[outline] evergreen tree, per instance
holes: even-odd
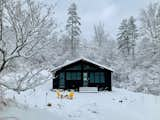
[[[67,22],[66,28],[68,33],[69,41],[70,41],[69,44],[70,42],[71,53],[73,57],[77,56],[78,52],[77,54],[77,50],[79,46],[79,37],[81,32],[80,27],[81,23],[80,22],[80,18],[77,13],[77,7],[75,3],[72,3],[68,10],[68,17],[69,15]]]
[[[129,33],[128,28],[128,21],[129,20],[125,19],[124,20],[123,19],[119,28],[119,32],[117,36],[118,36],[117,41],[118,39],[118,48],[122,53],[125,57],[129,56],[131,51],[131,45]]]
[[[129,19],[128,24],[128,29],[129,37],[131,44],[131,50],[132,54],[131,52],[132,55],[133,61],[135,57],[135,51],[136,41],[138,37],[138,32],[137,27],[135,23],[136,20],[135,20],[133,16],[132,15]]]
[[[122,22],[119,28],[118,39],[117,37],[118,41],[118,47],[123,54],[123,55],[127,57],[131,55],[132,55],[133,60],[135,57],[135,52],[136,40],[138,37],[138,33],[137,26],[136,26],[134,17],[131,16],[128,20],[126,19],[122,20]]]

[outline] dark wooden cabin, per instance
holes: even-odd
[[[73,61],[67,63],[56,68],[52,71],[54,75],[53,84],[53,89],[72,89],[79,90],[80,87],[98,87],[98,90],[107,90],[111,91],[112,89],[111,79],[112,79],[111,75],[113,70],[109,68],[92,61],[88,59],[84,58],[80,58]]]

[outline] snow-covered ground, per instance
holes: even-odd
[[[20,120],[91,120],[89,119],[96,120],[151,120],[160,120],[160,96],[156,96],[139,93],[135,93],[131,92],[121,89],[113,88],[112,92],[85,93],[80,93],[76,92],[75,94],[75,98],[73,100],[63,99],[57,99],[55,93],[56,92],[50,91],[51,85],[49,82],[44,85],[38,87],[34,90],[32,90],[22,93],[19,95],[10,91],[8,91],[7,95],[12,98],[14,97],[18,102],[27,106],[29,107],[11,107],[4,110],[0,112],[0,119],[6,117],[16,117]],[[51,108],[47,106],[48,102],[52,104]]]

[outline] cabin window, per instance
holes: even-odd
[[[100,72],[100,78],[102,83],[105,83],[105,76],[104,72]]]
[[[90,72],[90,83],[104,83],[105,81],[105,77],[104,72]]]
[[[99,72],[95,72],[95,83],[100,83],[101,79],[100,80],[101,77]]]
[[[66,69],[69,70],[81,70],[81,65],[75,65],[73,66],[72,66]]]
[[[93,66],[88,65],[84,65],[83,68],[85,70],[96,70],[97,68]]]
[[[91,72],[90,75],[90,83],[96,83],[94,81],[95,77],[94,72]]]
[[[59,76],[60,82],[59,83],[61,88],[63,88],[65,86],[65,82],[64,78],[65,80],[64,72],[63,72],[61,73],[60,74],[60,78]]]
[[[81,73],[79,72],[67,72],[66,75],[66,79],[69,80],[81,80]]]

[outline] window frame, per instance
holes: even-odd
[[[77,72],[71,71],[73,72],[66,72],[66,80],[81,80],[81,72]]]
[[[89,75],[90,80],[89,78],[90,83],[98,83],[102,84],[105,83],[105,74],[102,70],[102,72],[96,72],[98,71],[94,72],[90,72],[90,77]],[[93,78],[92,80],[91,78],[91,73]]]

